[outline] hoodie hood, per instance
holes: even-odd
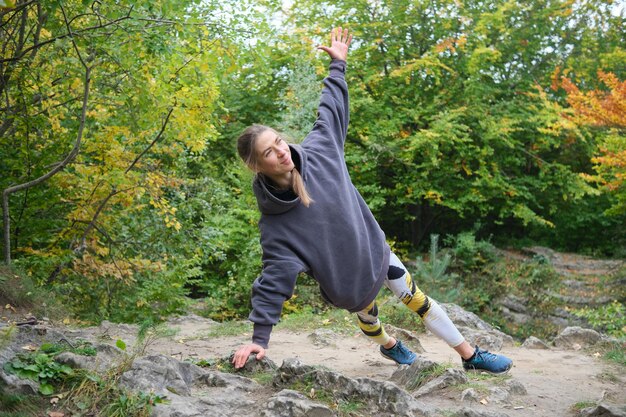
[[[261,173],[255,177],[253,184],[253,191],[256,197],[259,210],[263,214],[267,214],[272,215],[285,213],[300,204],[299,196],[292,200],[282,200],[277,197],[269,190],[266,178]],[[304,180],[306,180],[306,165],[307,159],[305,153],[300,145],[290,144],[289,147],[291,152],[291,156],[296,169],[298,169]]]

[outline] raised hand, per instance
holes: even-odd
[[[349,32],[347,28],[342,30],[341,26],[332,30],[330,36],[331,41],[330,43],[330,47],[321,45],[316,48],[327,52],[332,59],[346,60],[349,46],[352,40],[352,36]]]

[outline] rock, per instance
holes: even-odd
[[[555,346],[564,349],[576,349],[592,346],[602,339],[599,333],[590,329],[585,329],[577,326],[565,328],[553,341]]]
[[[335,415],[331,409],[319,403],[312,401],[302,394],[296,391],[285,389],[270,398],[260,416],[263,417],[333,417]]]
[[[508,390],[498,387],[493,387],[489,389],[489,401],[492,403],[508,403],[510,399],[510,394]]]
[[[255,402],[250,394],[260,389],[260,385],[251,379],[236,375],[221,372],[207,371],[195,365],[179,361],[173,358],[161,355],[152,355],[135,360],[130,370],[126,371],[120,378],[120,386],[137,391],[150,392],[167,397],[168,403],[157,404],[153,411],[152,417],[164,417],[168,416],[185,417],[201,416],[214,417],[235,417],[259,414],[250,410],[254,409]]]
[[[527,391],[525,387],[522,383],[515,379],[508,379],[504,384],[504,389],[506,389],[510,394],[519,395],[527,395]]]
[[[0,367],[0,392],[4,392],[12,394],[33,395],[38,393],[39,389],[39,385],[37,382],[27,379],[22,379],[12,374],[4,372]]]
[[[549,349],[549,347],[545,342],[538,338],[533,336],[529,336],[523,343],[521,347],[523,348],[530,349]]]
[[[56,356],[55,360],[60,363],[65,364],[75,369],[85,369],[98,372],[105,372],[119,364],[125,359],[127,359],[128,355],[120,349],[110,345],[100,344],[95,346],[96,352],[96,357],[80,355],[70,352],[63,352]]]
[[[422,384],[418,381],[424,380],[424,375],[437,366],[437,363],[418,355],[414,362],[409,366],[404,365],[397,368],[390,378],[391,381],[408,388],[413,389]]]
[[[394,326],[389,324],[385,324],[384,328],[387,333],[391,336],[402,341],[409,349],[416,353],[425,353],[425,350],[421,344],[417,335],[413,332],[400,328]]]
[[[39,384],[34,381],[20,378],[15,375],[7,373],[3,368],[4,364],[12,360],[17,354],[26,352],[23,347],[29,345],[37,348],[44,343],[59,343],[66,339],[63,334],[47,326],[19,326],[10,332],[9,339],[0,350],[0,386],[6,393],[23,394],[34,394],[38,392],[39,388]]]
[[[491,351],[500,351],[504,345],[513,345],[513,338],[505,334],[500,334],[497,332],[492,332],[473,329],[461,326],[457,326],[459,330],[471,346],[478,346],[483,349]]]
[[[191,392],[191,385],[206,372],[203,369],[193,364],[178,361],[173,358],[162,355],[154,355],[140,358],[135,360],[129,370],[123,373],[120,379],[120,385],[136,390],[166,395],[172,392],[178,395],[188,396]]]
[[[484,410],[476,410],[468,407],[464,407],[456,412],[453,417],[509,417],[507,414],[499,412],[492,412]]]
[[[338,373],[304,365],[296,359],[290,358],[285,360],[278,370],[274,379],[274,386],[287,388],[291,385],[304,381],[315,389],[335,398],[349,401],[354,400],[366,404],[369,411],[363,415],[374,415],[382,413],[386,413],[396,416],[429,416],[434,414],[433,408],[413,398],[410,394],[398,387],[395,383],[387,381],[379,381],[368,378],[362,378],[352,379]]]
[[[525,300],[519,297],[510,294],[503,298],[499,303],[511,311],[518,313],[528,314],[528,310],[525,305]]]
[[[604,404],[599,404],[598,406],[585,408],[581,410],[579,415],[582,417],[626,417],[626,406],[624,405],[616,406]]]
[[[511,346],[514,344],[514,339],[510,336],[496,329],[481,319],[475,314],[467,311],[455,304],[447,303],[449,304],[441,304],[441,306],[453,322],[459,329],[468,342],[473,345],[478,345],[483,348],[490,350],[500,350],[504,345]]]
[[[237,371],[245,375],[262,372],[274,372],[277,368],[276,364],[270,359],[266,357],[260,360],[256,360],[256,354],[251,354],[248,358],[242,369]],[[221,359],[222,363],[226,363],[231,364],[234,357],[234,353],[229,356]]]
[[[470,402],[478,402],[480,398],[480,397],[476,391],[476,390],[472,388],[469,388],[464,390],[461,394],[461,401]]]
[[[426,383],[417,390],[414,394],[417,398],[418,397],[452,386],[467,383],[468,379],[466,373],[460,369],[448,368],[443,374]]]

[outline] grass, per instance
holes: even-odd
[[[585,408],[594,407],[598,404],[597,403],[593,401],[580,401],[574,404],[573,404],[571,408],[575,411],[579,411]]]
[[[234,336],[236,336],[252,332],[252,323],[245,321],[235,321],[229,322],[218,323],[212,326],[205,337],[212,338]]]
[[[42,410],[44,403],[41,397],[29,395],[12,394],[4,392],[0,386],[0,413],[0,417],[30,417],[38,415]]]
[[[312,331],[321,328],[326,328],[339,333],[351,333],[358,329],[357,320],[355,315],[351,314],[344,310],[335,308],[320,312],[306,307],[303,311],[291,313],[284,316],[280,323],[277,325],[277,329],[280,328],[295,331]]]
[[[63,305],[57,300],[51,292],[37,286],[31,277],[12,267],[0,266],[0,305],[4,306],[8,304],[16,309],[30,312],[38,317],[47,317],[51,319],[59,319],[67,316],[67,312]]]
[[[604,353],[603,358],[608,361],[622,366],[626,368],[626,347],[619,344],[615,343],[611,348]]]

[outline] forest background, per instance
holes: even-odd
[[[261,270],[256,203],[250,187],[252,177],[235,154],[235,138],[253,122],[275,126],[296,141],[302,140],[312,125],[328,60],[314,45],[326,43],[330,28],[345,25],[355,34],[346,75],[351,97],[351,119],[346,145],[346,159],[352,178],[387,234],[391,246],[407,260],[419,258],[435,235],[461,259],[466,248],[465,275],[485,262],[485,248],[537,245],[603,257],[626,258],[626,43],[624,6],[610,1],[582,0],[459,0],[229,1],[22,1],[0,3],[0,148],[0,185],[3,215],[2,252],[5,265],[0,284],[7,287],[13,278],[27,277],[84,322],[154,320],[185,310],[190,298],[206,298],[206,315],[219,320],[247,317],[251,282]],[[476,312],[488,311],[497,291],[506,291],[495,272],[483,274],[478,287],[466,293],[464,306]],[[529,288],[543,278],[526,274]],[[302,308],[296,299],[285,311]]]

